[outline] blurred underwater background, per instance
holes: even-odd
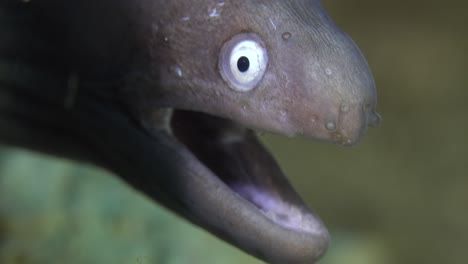
[[[364,141],[356,147],[348,148],[317,142],[266,135],[262,138],[282,166],[285,173],[305,200],[320,216],[332,233],[331,247],[320,264],[415,264],[465,264],[467,259],[468,231],[468,147],[467,141],[468,117],[468,2],[458,0],[438,1],[415,1],[325,0],[324,5],[337,24],[357,42],[372,68],[379,96],[378,109],[384,120],[378,128],[370,129]],[[90,166],[13,148],[0,147],[0,263],[98,263],[129,264],[240,263],[251,264],[260,262],[167,211],[138,193],[106,171]]]

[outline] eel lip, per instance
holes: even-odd
[[[174,110],[171,121],[171,131],[176,140],[185,146],[183,164],[180,169],[185,171],[177,174],[180,179],[170,180],[178,186],[168,195],[179,202],[177,206],[168,206],[186,218],[249,253],[271,263],[312,263],[320,258],[325,252],[328,245],[329,235],[321,220],[307,207],[288,181],[273,158],[257,139],[252,131],[231,121],[201,113],[179,110]]]

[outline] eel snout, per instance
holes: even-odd
[[[312,53],[304,58],[304,71],[302,79],[311,84],[300,99],[306,110],[298,108],[295,112],[300,114],[297,120],[307,120],[296,127],[302,126],[304,137],[333,142],[340,145],[349,146],[359,143],[365,134],[368,127],[376,127],[382,119],[376,112],[377,98],[375,83],[370,69],[363,55],[357,46],[348,35],[342,33],[339,29],[335,29],[333,41],[324,38],[321,43],[323,49],[319,55]]]
[[[335,119],[326,120],[323,124],[326,138],[340,145],[349,146],[359,143],[366,133],[368,127],[375,127],[380,123],[381,119],[379,115],[372,108],[369,104],[361,105],[363,104],[355,104],[353,105],[342,103],[338,108]]]
[[[380,123],[381,119],[380,117],[371,106],[370,104],[359,104],[351,106],[346,104],[342,104],[339,109],[339,113],[338,124],[336,127],[336,131],[332,134],[334,140],[338,143],[342,145],[353,145],[357,143],[362,139],[366,132],[368,127],[375,127]]]

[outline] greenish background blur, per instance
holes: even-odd
[[[324,4],[338,25],[351,35],[363,51],[373,71],[379,94],[378,110],[384,118],[380,128],[370,130],[362,145],[348,148],[308,141],[270,136],[263,137],[300,193],[322,218],[332,232],[333,239],[330,250],[320,264],[385,264],[390,263],[467,264],[468,226],[468,145],[466,141],[468,105],[468,2],[452,0],[442,1],[422,1],[324,0]],[[251,264],[260,262],[178,218],[137,193],[106,172],[89,166],[7,148],[0,148],[0,263],[124,263],[128,264],[241,263]]]

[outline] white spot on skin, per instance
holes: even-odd
[[[314,115],[312,115],[310,119],[310,120],[312,123],[316,123],[318,119],[318,117]]]
[[[275,31],[276,29],[277,31],[277,28],[275,24],[271,18],[269,18],[269,20]]]
[[[176,73],[178,77],[182,77],[183,73],[181,68],[180,67],[176,67],[175,69],[175,73]]]
[[[215,7],[210,11],[212,12],[208,15],[211,17],[219,17],[220,15],[220,10],[218,14],[218,12],[217,7]]]
[[[214,7],[210,10],[209,17],[220,17],[222,10],[222,8],[225,4],[225,2],[220,2],[216,4],[218,5]]]
[[[327,67],[325,70],[325,73],[330,76],[330,75],[334,74],[333,73],[332,69]]]
[[[183,21],[189,21],[190,20],[190,16],[185,16],[180,19]]]
[[[292,34],[289,32],[284,32],[282,35],[282,39],[286,41],[287,41],[291,38]]]
[[[325,123],[325,128],[329,131],[335,131],[336,129],[336,123],[333,121],[329,121]]]

